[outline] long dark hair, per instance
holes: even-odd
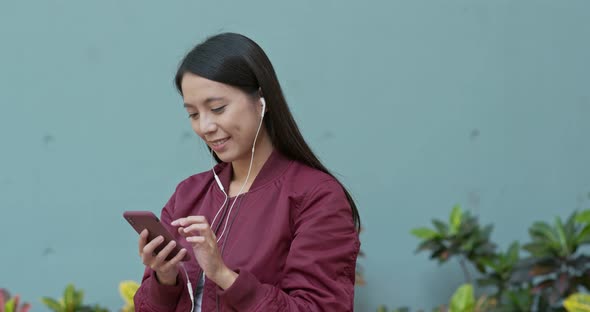
[[[271,62],[260,46],[250,39],[242,35],[234,33],[222,33],[209,38],[192,49],[181,62],[175,77],[175,83],[178,90],[182,95],[181,84],[184,74],[188,72],[202,77],[211,80],[237,87],[248,94],[256,94],[261,89],[268,108],[265,114],[264,124],[274,147],[289,159],[295,160],[330,175],[340,183],[351,206],[354,224],[360,230],[360,217],[355,202],[341,182],[323,165],[312,151],[304,139],[289,109]],[[218,157],[214,155],[217,162],[222,162]]]

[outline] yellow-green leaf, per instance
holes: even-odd
[[[139,287],[139,284],[134,281],[129,280],[125,281],[122,281],[119,285],[119,292],[122,298],[128,306],[134,303],[133,299],[135,294]]]
[[[565,299],[563,304],[568,312],[590,312],[590,295],[588,294],[576,293],[571,295]]]
[[[0,311],[7,312],[14,312],[15,310],[15,299],[14,297],[6,301],[4,308],[0,306]]]
[[[65,308],[67,312],[73,312],[73,311],[75,307],[75,289],[73,285],[72,284],[68,284],[64,291],[64,302]]]
[[[458,231],[461,224],[462,218],[462,211],[460,205],[459,206],[458,204],[454,206],[450,216],[451,235],[452,234],[456,234]]]
[[[458,288],[452,296],[449,308],[449,312],[473,312],[475,305],[475,300],[473,288],[472,284],[464,284]]]

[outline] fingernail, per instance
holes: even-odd
[[[171,225],[174,226],[178,225],[179,220],[178,222],[178,220],[175,220],[171,222]]]

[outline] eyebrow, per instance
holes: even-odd
[[[202,103],[206,105],[212,103],[210,102],[220,101],[226,99],[223,97],[210,97],[206,99]],[[187,107],[196,108],[196,106],[192,104],[188,103],[184,103],[184,107]]]

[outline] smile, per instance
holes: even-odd
[[[214,141],[210,141],[210,144],[215,147],[219,146],[223,144],[229,140],[229,138],[227,138],[223,139]]]

